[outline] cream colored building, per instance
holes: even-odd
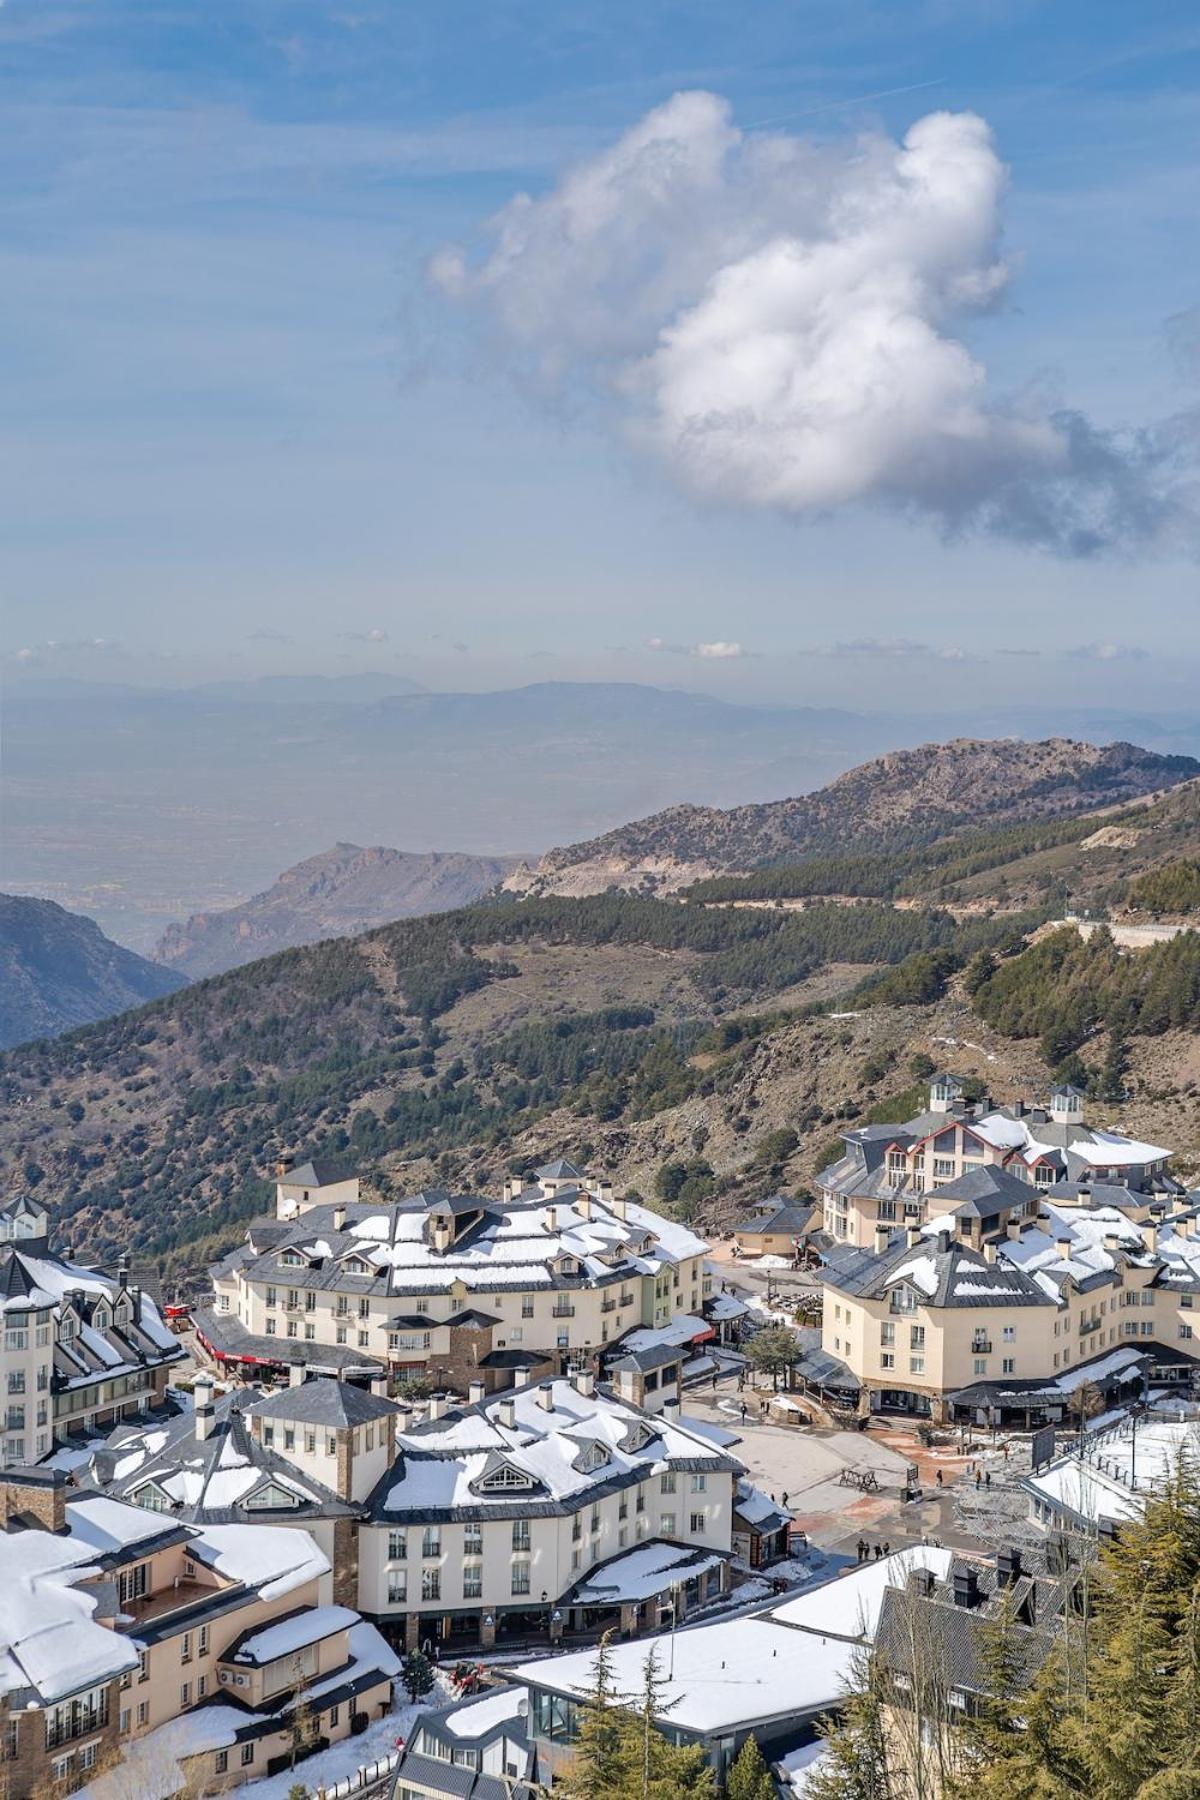
[[[382,1372],[419,1372],[461,1392],[476,1378],[492,1389],[509,1385],[517,1371],[551,1375],[638,1327],[662,1327],[679,1313],[699,1314],[708,1291],[704,1241],[686,1227],[614,1195],[610,1187],[559,1161],[538,1171],[530,1182],[510,1181],[499,1199],[430,1193],[393,1205],[346,1201],[279,1206],[288,1216],[250,1226],[246,1244],[213,1269],[213,1305],[197,1314],[197,1329],[216,1359],[250,1372],[302,1363],[311,1371],[365,1379]]]
[[[178,1759],[208,1793],[263,1775],[274,1755],[319,1737],[333,1742],[389,1707],[397,1659],[356,1610],[329,1604],[330,1566],[307,1532],[292,1529],[194,1528],[100,1495],[69,1492],[61,1474],[33,1470],[2,1478],[7,1528],[0,1536],[0,1575],[10,1602],[0,1609],[0,1726],[4,1733],[6,1792],[15,1800],[54,1788],[69,1792],[120,1759],[168,1771]],[[127,1791],[117,1767],[115,1793]]]
[[[980,1222],[948,1214],[923,1229],[915,1226],[877,1253],[846,1251],[830,1259],[823,1288],[822,1355],[801,1362],[800,1375],[869,1409],[901,1410],[929,1416],[1030,1422],[1071,1416],[1081,1387],[1094,1387],[1114,1401],[1140,1392],[1152,1360],[1156,1380],[1191,1385],[1195,1361],[1194,1323],[1200,1303],[1200,1246],[1195,1209],[1183,1209],[1165,1222],[1132,1220],[1123,1208],[1045,1201],[1035,1222],[1009,1216],[997,1236],[979,1230]],[[976,1245],[954,1234],[965,1224],[975,1227]]]
[[[984,1169],[998,1169],[1027,1189],[1025,1216],[1036,1217],[1040,1195],[1049,1194],[1062,1203],[1095,1198],[1136,1211],[1163,1200],[1181,1201],[1185,1189],[1167,1171],[1171,1151],[1083,1122],[1084,1097],[1071,1085],[1055,1087],[1045,1108],[1024,1103],[999,1109],[986,1097],[970,1103],[964,1097],[964,1084],[951,1074],[932,1077],[927,1111],[903,1123],[870,1125],[845,1133],[845,1154],[816,1177],[826,1235],[835,1242],[873,1249],[879,1228],[890,1231],[924,1223],[944,1210],[938,1190]]]
[[[734,1501],[742,1467],[733,1456],[680,1421],[676,1405],[654,1416],[598,1387],[588,1373],[524,1386],[485,1400],[480,1386],[465,1407],[434,1408],[430,1420],[399,1435],[397,1461],[359,1529],[360,1609],[410,1642],[494,1641],[610,1625],[627,1634],[659,1625],[664,1604],[684,1611],[725,1588],[732,1542]]]
[[[93,1431],[143,1411],[163,1397],[170,1367],[183,1356],[183,1348],[165,1324],[152,1298],[131,1282],[123,1265],[115,1280],[52,1255],[47,1247],[45,1212],[34,1213],[27,1202],[19,1209],[10,1208],[12,1232],[0,1242],[0,1468],[10,1468],[43,1460],[72,1430]]]

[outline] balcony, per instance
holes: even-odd
[[[602,1314],[610,1314],[616,1312],[616,1301],[609,1299],[602,1302],[601,1308]]]
[[[552,1310],[552,1317],[557,1318],[567,1318],[575,1316],[576,1309],[574,1305],[570,1304],[556,1303]]]
[[[974,1338],[971,1345],[971,1354],[976,1355],[983,1355],[990,1354],[993,1348],[992,1341],[988,1338]]]
[[[67,1703],[46,1714],[46,1750],[51,1751],[106,1726],[109,1718],[109,1697],[106,1689],[97,1703],[89,1705],[83,1702]]]

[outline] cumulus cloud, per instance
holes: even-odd
[[[781,132],[742,133],[723,98],[686,91],[650,112],[605,151],[570,170],[542,199],[519,194],[490,221],[479,250],[443,249],[430,265],[430,277],[448,298],[484,308],[526,380],[604,399],[628,441],[659,460],[677,482],[701,500],[810,516],[860,504],[880,504],[930,518],[946,532],[983,530],[1068,555],[1163,547],[1195,536],[1186,483],[1197,445],[1192,420],[1126,433],[1107,433],[1033,389],[1009,396],[990,394],[985,369],[960,336],[970,319],[998,303],[1011,274],[1000,245],[1006,174],[986,123],[973,113],[933,113],[917,121],[899,143],[875,134],[830,147]]]

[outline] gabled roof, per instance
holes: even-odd
[[[765,1202],[741,1222],[737,1229],[745,1233],[798,1233],[804,1230],[812,1218],[815,1208],[813,1204],[778,1196]]]
[[[960,1217],[987,1219],[1018,1207],[1025,1207],[1037,1199],[1037,1192],[1030,1184],[997,1165],[985,1165],[968,1171],[958,1178],[938,1186],[930,1198],[937,1213],[951,1212]]]
[[[534,1170],[535,1179],[544,1180],[570,1180],[581,1181],[585,1178],[583,1172],[566,1159],[559,1158]]]
[[[833,1289],[876,1301],[887,1297],[897,1288],[905,1284],[917,1294],[920,1303],[931,1307],[995,1305],[1055,1305],[1055,1301],[1038,1282],[1006,1261],[989,1262],[978,1253],[952,1240],[944,1233],[911,1246],[903,1243],[877,1255],[863,1249],[828,1264],[825,1280]]]
[[[355,1178],[353,1168],[328,1158],[314,1157],[302,1164],[290,1168],[274,1178],[283,1185],[316,1188],[339,1184]]]
[[[252,1402],[243,1408],[245,1415],[315,1424],[336,1429],[352,1427],[397,1414],[400,1410],[395,1402],[344,1382],[326,1378],[317,1378],[296,1386],[291,1386]]]

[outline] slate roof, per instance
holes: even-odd
[[[666,1345],[655,1345],[639,1350],[629,1350],[608,1364],[609,1371],[628,1371],[645,1372],[670,1366],[679,1366],[685,1359],[686,1352],[683,1348]]]
[[[873,1300],[885,1299],[896,1288],[906,1283],[918,1293],[920,1303],[931,1307],[953,1307],[1055,1305],[1056,1301],[1037,1280],[1004,1261],[988,1262],[981,1254],[951,1239],[947,1232],[923,1239],[913,1247],[903,1242],[878,1255],[863,1249],[827,1262],[826,1284],[838,1291]]]
[[[293,1363],[302,1363],[313,1371],[361,1371],[372,1376],[385,1373],[383,1362],[361,1350],[347,1345],[340,1346],[278,1336],[261,1336],[250,1333],[233,1314],[220,1313],[211,1308],[198,1308],[193,1315],[197,1331],[219,1354],[233,1360],[248,1360],[282,1369]]]
[[[288,1169],[284,1174],[275,1176],[276,1181],[284,1185],[317,1188],[334,1185],[354,1179],[354,1169],[329,1158],[316,1157]]]
[[[815,1211],[814,1204],[790,1200],[782,1196],[768,1201],[754,1213],[745,1218],[736,1229],[740,1232],[748,1234],[781,1233],[799,1234],[805,1230]]]
[[[1064,1581],[1048,1574],[1040,1557],[1031,1569],[1022,1568],[1008,1590],[1000,1584],[995,1566],[955,1559],[946,1578],[930,1582],[922,1575],[911,1577],[907,1588],[889,1587],[884,1596],[875,1643],[876,1654],[889,1672],[915,1677],[914,1655],[921,1661],[920,1674],[973,1697],[989,1694],[989,1671],[995,1668],[994,1642],[997,1618],[1006,1610],[1010,1618],[1008,1642],[1014,1661],[1016,1683],[1023,1688],[1031,1684],[1051,1651],[1055,1638],[1055,1624],[1067,1590]],[[955,1573],[973,1572],[978,1599],[972,1607],[955,1603]],[[1030,1562],[1028,1551],[1022,1558],[1023,1565]]]
[[[327,1378],[317,1378],[250,1402],[243,1409],[248,1416],[316,1424],[335,1429],[353,1427],[397,1414],[401,1410],[394,1401],[343,1382]]]
[[[118,1429],[92,1459],[91,1474],[98,1487],[111,1498],[128,1502],[149,1481],[172,1500],[171,1519],[198,1525],[259,1523],[303,1526],[309,1519],[357,1516],[361,1509],[340,1500],[337,1494],[252,1436],[245,1423],[240,1393],[222,1396],[216,1403],[209,1438],[197,1441],[193,1411],[166,1423],[129,1430]],[[283,1486],[299,1504],[273,1509],[246,1509],[241,1503],[270,1481]]]
[[[1036,1196],[1036,1190],[1026,1181],[997,1165],[984,1165],[967,1171],[956,1179],[939,1185],[930,1196],[931,1206],[939,1213],[953,1212],[958,1217],[988,1220],[1017,1208],[1025,1209]]]

